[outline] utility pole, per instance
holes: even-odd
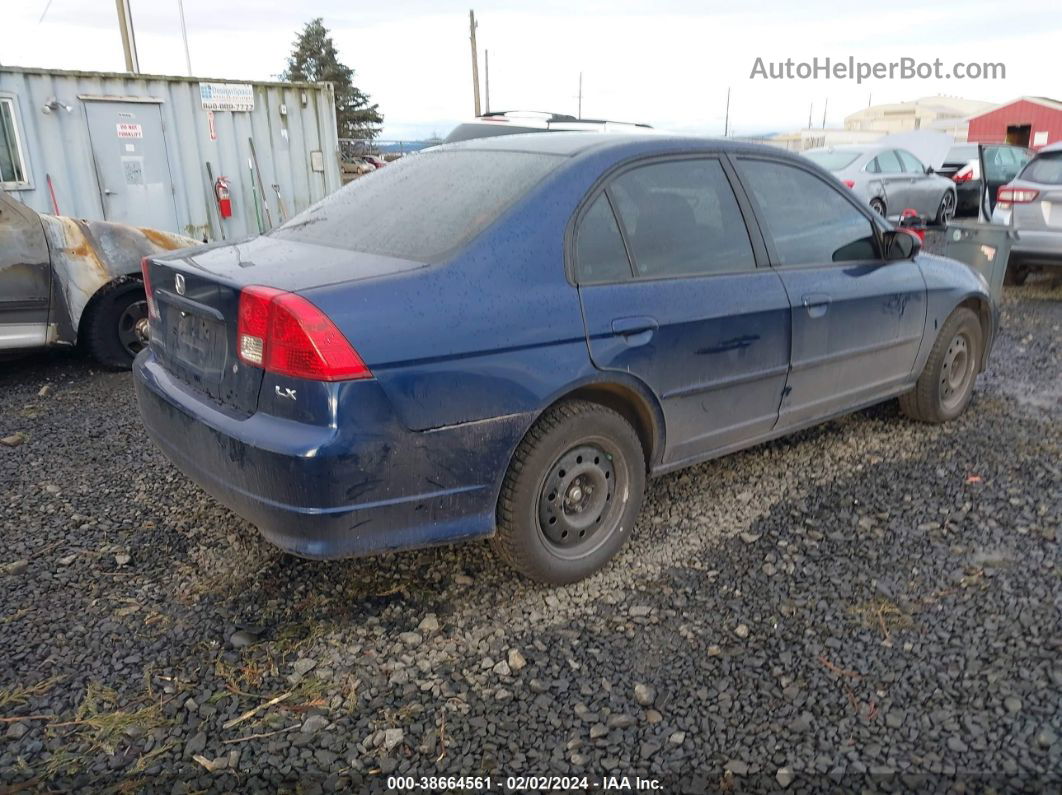
[[[477,25],[474,15],[474,11],[470,9],[469,13],[470,23],[470,34],[472,65],[472,71],[474,94],[474,112],[476,117],[481,116],[480,93],[478,71],[478,53],[476,39],[476,33]]]
[[[489,50],[485,50],[485,111],[488,115],[490,112],[489,76]]]
[[[139,74],[140,70],[137,53],[131,12],[128,0],[116,0],[116,6],[118,14],[126,67],[126,71],[135,74]]]
[[[192,72],[186,23],[183,5],[183,0],[177,0],[180,22],[182,38],[183,42],[186,61],[186,65],[188,76],[192,76]]]
[[[809,113],[808,120],[807,129],[812,129],[813,102],[809,106]]]
[[[828,107],[828,96],[825,100],[823,114],[822,129],[825,129],[827,109]]]
[[[578,90],[577,118],[582,119],[582,83],[583,73],[580,71],[579,75]]]
[[[724,138],[728,137],[729,131],[729,110],[731,89],[732,88],[728,87],[726,103],[725,117],[724,122]]]

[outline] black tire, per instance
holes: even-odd
[[[559,585],[576,582],[598,571],[614,556],[630,536],[643,499],[646,474],[646,457],[636,432],[618,412],[587,401],[566,401],[547,410],[529,431],[516,450],[503,484],[497,510],[497,531],[490,541],[496,554],[518,572],[538,582]]]
[[[941,200],[936,217],[936,224],[940,226],[947,226],[954,217],[956,211],[957,201],[955,193],[950,190],[947,190]]]
[[[884,201],[879,198],[872,198],[869,203],[871,208],[882,217],[886,217],[886,206]]]
[[[954,419],[963,413],[971,399],[983,349],[983,332],[977,314],[967,307],[960,307],[951,314],[943,325],[914,389],[900,397],[900,408],[908,417],[925,422],[940,423]]]
[[[104,287],[94,296],[81,321],[80,341],[89,354],[105,367],[117,370],[129,369],[136,355],[146,344],[143,326],[147,318],[147,306],[143,286],[137,279],[112,283]]]
[[[1020,286],[1025,284],[1031,272],[1031,267],[1012,261],[1008,263],[1004,278],[1004,284],[1010,286]]]

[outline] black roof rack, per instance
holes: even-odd
[[[634,126],[651,129],[651,125],[645,123],[621,122],[616,120],[581,118],[568,114],[562,114],[543,111],[531,111],[525,110],[512,110],[492,111],[481,114],[479,118],[502,117],[512,114],[529,113],[542,114],[544,121],[551,122],[591,123],[596,124],[613,123],[630,124]]]

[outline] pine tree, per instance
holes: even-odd
[[[378,109],[378,105],[371,102],[369,97],[353,85],[354,71],[339,61],[338,54],[328,30],[323,24],[322,18],[316,18],[307,23],[293,44],[293,50],[286,70],[281,76],[284,80],[296,82],[331,82],[334,87],[338,134],[340,138],[372,139],[379,134],[383,118]]]

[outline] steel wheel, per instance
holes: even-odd
[[[605,566],[631,535],[642,500],[647,468],[643,446],[631,423],[612,408],[581,400],[567,400],[547,409],[529,430],[514,453],[499,496],[496,531],[490,543],[501,558],[523,574],[542,583],[563,584],[579,581]]]
[[[139,300],[128,305],[119,317],[117,331],[119,341],[125,351],[134,357],[148,344],[148,312],[146,300]]]
[[[617,511],[611,502],[617,479],[612,454],[606,452],[600,443],[581,445],[570,450],[558,459],[547,474],[540,489],[538,517],[539,529],[547,543],[558,554],[564,556],[579,556],[594,548],[608,532],[610,524],[614,524]]]
[[[881,216],[884,217],[886,216],[886,208],[884,203],[882,200],[875,198],[870,201],[870,205],[873,210]]]
[[[966,394],[972,383],[975,371],[975,362],[971,352],[971,342],[962,330],[950,342],[944,355],[940,378],[939,393],[941,405],[947,410],[952,410],[965,400]]]

